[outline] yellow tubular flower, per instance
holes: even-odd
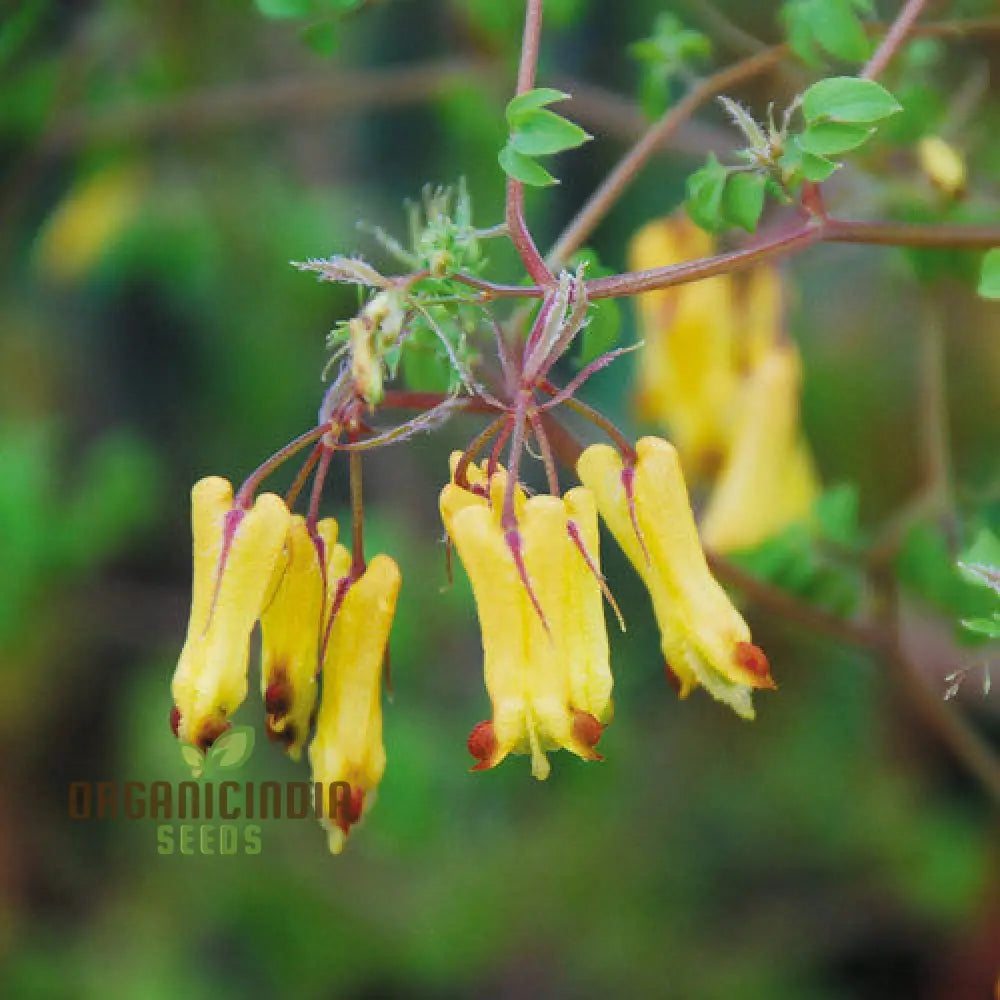
[[[206,749],[228,726],[228,718],[246,697],[249,637],[261,610],[289,528],[290,515],[282,499],[274,494],[261,494],[250,511],[234,509],[232,487],[225,479],[210,477],[200,480],[192,490],[193,568],[192,604],[187,635],[172,682],[174,708],[170,724],[179,738]]]
[[[932,184],[949,197],[954,198],[960,197],[965,192],[967,177],[966,165],[964,159],[956,149],[938,136],[926,136],[918,142],[917,152],[921,168]]]
[[[806,518],[820,491],[810,454],[799,428],[800,361],[794,344],[775,347],[750,376],[743,395],[733,446],[712,493],[701,524],[703,541],[710,548],[724,553],[751,548],[795,522]]]
[[[737,318],[733,306],[733,279],[722,275],[680,286],[646,293],[638,297],[639,327],[645,346],[639,357],[638,409],[640,417],[669,427],[686,467],[693,476],[711,473],[725,452],[728,436],[729,409],[738,377],[733,365]],[[715,253],[714,241],[683,215],[648,224],[635,235],[629,248],[629,265],[635,270],[671,265]]]
[[[261,689],[267,715],[266,725],[269,736],[283,744],[292,758],[298,760],[307,738],[316,698],[320,640],[324,607],[324,581],[319,552],[302,516],[293,516],[284,554],[276,572],[279,579],[273,597],[267,602],[261,617],[262,654]],[[325,561],[333,551],[338,531],[336,521],[324,518],[316,528]]]
[[[612,712],[609,654],[599,581],[596,506],[587,489],[572,490],[564,499],[543,494],[524,501],[518,523],[525,569],[546,620],[540,619],[523,584],[501,527],[498,511],[483,498],[450,483],[441,493],[441,513],[472,583],[482,633],[485,679],[493,710],[492,719],[476,726],[469,738],[469,750],[480,761],[473,770],[495,767],[510,753],[531,754],[533,776],[543,780],[551,772],[545,751],[565,747],[585,759],[599,759],[595,746]],[[570,533],[575,532],[586,558]]]
[[[352,557],[343,546],[337,545],[329,555],[327,588],[334,616],[324,654],[322,694],[315,735],[308,752],[314,781],[322,784],[325,804],[329,805],[329,789],[332,783],[347,783],[351,791],[332,817],[326,807],[321,822],[327,832],[331,853],[341,853],[352,825],[360,820],[374,802],[374,792],[384,773],[386,757],[382,739],[381,689],[384,659],[401,579],[397,564],[385,554],[374,557],[361,577],[344,591]]]
[[[660,438],[648,437],[638,441],[636,467],[626,469],[618,452],[605,444],[587,447],[576,466],[582,482],[593,492],[600,513],[643,580],[650,593],[661,633],[662,649],[669,669],[679,678],[681,698],[699,684],[743,718],[754,718],[751,689],[773,687],[765,654],[752,644],[749,628],[709,570],[698,536],[676,448]]]

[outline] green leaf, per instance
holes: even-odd
[[[213,765],[223,769],[232,769],[241,766],[251,755],[255,740],[255,732],[251,726],[234,726],[219,736],[208,751],[208,759]]]
[[[996,615],[992,618],[986,618],[964,619],[961,623],[963,627],[972,632],[993,639],[1000,638],[1000,615]]]
[[[517,127],[518,119],[525,113],[545,107],[549,104],[564,100],[570,97],[568,93],[552,88],[537,88],[515,97],[506,106],[506,116],[508,123],[512,129]]]
[[[530,186],[544,187],[559,183],[546,169],[527,156],[519,152],[508,142],[501,151],[498,157],[498,162],[508,176]]]
[[[982,260],[979,283],[977,291],[980,297],[991,300],[1000,300],[1000,248],[995,248],[988,251],[984,256]]]
[[[330,56],[336,51],[339,41],[339,32],[337,23],[333,21],[325,21],[310,25],[301,31],[300,36],[305,44],[319,55],[326,57]]]
[[[520,115],[508,142],[518,152],[527,156],[550,155],[578,147],[592,138],[584,129],[551,111],[545,110],[536,110]]]
[[[877,82],[853,77],[831,77],[817,82],[806,90],[802,99],[802,112],[807,122],[811,124],[821,121],[829,121],[864,124],[877,122],[901,111],[901,106],[894,96]]]
[[[874,133],[875,129],[867,126],[840,122],[827,121],[814,124],[807,128],[799,137],[801,148],[808,153],[822,156],[841,153],[854,149],[861,145]]]
[[[813,36],[819,45],[833,56],[844,61],[863,62],[871,52],[871,44],[862,23],[854,11],[850,0],[819,0],[810,4],[810,26]]]
[[[314,10],[313,0],[255,0],[255,4],[259,12],[264,16],[271,19],[290,19],[307,17],[313,14]]]
[[[730,176],[725,186],[722,201],[722,213],[726,220],[750,232],[755,232],[763,209],[765,196],[766,177],[759,173],[735,173]]]
[[[729,172],[710,152],[707,163],[688,177],[686,185],[687,202],[686,207],[689,215],[696,224],[710,232],[718,231],[725,225],[722,216],[722,200]]]
[[[806,180],[817,183],[824,181],[838,169],[839,164],[820,156],[803,151],[801,165],[802,173]]]
[[[191,770],[194,777],[200,777],[203,771],[205,762],[205,758],[200,749],[190,744],[182,744],[180,750],[182,758]]]
[[[859,491],[855,484],[842,484],[823,493],[815,503],[812,512],[820,538],[851,549],[862,542],[859,514]]]

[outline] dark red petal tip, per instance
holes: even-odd
[[[679,695],[681,691],[682,687],[681,681],[679,677],[667,661],[664,661],[664,670],[667,681],[673,690]]]
[[[573,714],[572,732],[575,739],[590,749],[590,758],[596,760],[603,760],[603,756],[598,753],[594,749],[600,740],[603,733],[604,727],[593,714],[576,709]]]
[[[206,720],[203,724],[198,734],[196,745],[204,751],[211,747],[221,734],[225,732],[231,727],[231,723],[220,718]]]
[[[472,770],[484,770],[493,766],[491,762],[496,752],[496,740],[492,721],[487,720],[479,723],[472,729],[467,740],[467,749],[472,756],[477,759],[478,763],[472,767]]]
[[[171,708],[170,715],[170,728],[174,736],[177,737],[179,726],[181,719],[181,714],[179,708],[175,705]]]
[[[284,679],[273,680],[267,687],[264,698],[265,710],[269,715],[284,716],[289,712],[291,705],[291,687]]]
[[[734,652],[734,660],[739,667],[752,675],[756,680],[754,686],[765,688],[776,688],[775,683],[771,677],[769,663],[766,655],[759,647],[749,642],[741,642],[736,644]]]

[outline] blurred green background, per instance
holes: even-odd
[[[748,612],[782,689],[758,699],[759,720],[749,726],[700,695],[681,706],[664,682],[655,626],[642,588],[610,545],[604,558],[630,630],[612,634],[618,708],[597,766],[560,753],[547,784],[533,782],[521,757],[488,774],[469,775],[464,736],[487,712],[473,604],[463,575],[447,590],[436,502],[449,454],[481,426],[462,416],[432,438],[376,455],[366,465],[372,547],[397,557],[405,580],[391,643],[395,694],[384,715],[389,765],[376,808],[338,859],[313,821],[264,823],[260,857],[158,856],[153,821],[72,822],[66,813],[69,781],[180,780],[186,774],[168,727],[169,681],[185,628],[189,579],[188,487],[209,472],[240,481],[263,458],[315,420],[326,330],[357,307],[354,294],[295,272],[287,261],[362,250],[377,264],[393,267],[358,221],[405,235],[403,199],[466,176],[479,225],[502,219],[503,182],[496,164],[522,9],[514,0],[384,0],[343,20],[333,55],[318,55],[299,35],[307,20],[268,20],[248,1],[28,0],[0,5],[0,676],[4,693],[0,782],[0,994],[6,997],[135,1000],[274,997],[662,997],[757,1000],[990,997],[1000,961],[1000,846],[994,806],[911,714],[884,665],[759,610]],[[806,358],[804,420],[826,482],[858,485],[863,526],[877,527],[919,484],[919,383],[913,343],[923,295],[945,316],[953,456],[959,484],[988,519],[997,475],[998,314],[951,277],[918,294],[910,256],[875,248],[826,247],[790,264],[791,328]],[[553,0],[539,79],[575,92],[565,110],[599,138],[558,162],[562,186],[528,201],[529,218],[545,246],[636,132],[636,67],[624,52],[664,6],[651,0]],[[984,218],[997,191],[997,106],[982,95],[1000,48],[972,40],[929,61],[928,129],[944,121],[950,96],[980,78],[977,110],[956,128],[980,184],[966,211]],[[629,234],[680,204],[686,172],[733,139],[711,107],[632,189],[594,241],[604,263],[623,268]],[[843,180],[831,196],[862,214],[912,201],[943,213],[904,150]],[[630,424],[627,361],[596,378],[589,395]],[[781,37],[774,5],[732,2],[719,7],[761,39]],[[243,778],[301,780],[307,776],[261,740]],[[982,698],[970,682],[958,706],[998,745],[997,697]],[[760,108],[808,78],[799,66],[740,95]],[[513,278],[512,257],[491,243],[497,276]],[[345,513],[344,475],[328,493],[331,513]],[[262,710],[255,690],[237,718],[256,722]],[[693,1],[675,9],[712,34]],[[932,628],[939,619],[915,602],[915,626]],[[928,668],[937,688],[947,664]],[[738,55],[717,41],[718,61]],[[888,192],[878,168],[901,185]]]

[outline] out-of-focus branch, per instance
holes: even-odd
[[[547,258],[551,266],[557,267],[579,248],[635,179],[657,148],[669,140],[681,125],[688,120],[701,105],[724,91],[775,67],[786,52],[784,46],[774,46],[713,74],[696,86],[647,130],[619,162],[588,200],[555,243]]]
[[[904,42],[926,5],[926,0],[905,0],[903,6],[876,50],[859,75],[864,79],[875,80],[882,73]]]
[[[85,143],[98,143],[163,134],[191,134],[271,120],[283,120],[289,116],[326,118],[331,115],[418,104],[447,92],[451,87],[472,77],[491,82],[498,78],[496,67],[489,63],[458,59],[445,59],[394,69],[326,73],[194,92],[158,102],[124,104],[96,111],[66,113],[55,121],[42,144],[47,152],[62,152]]]

